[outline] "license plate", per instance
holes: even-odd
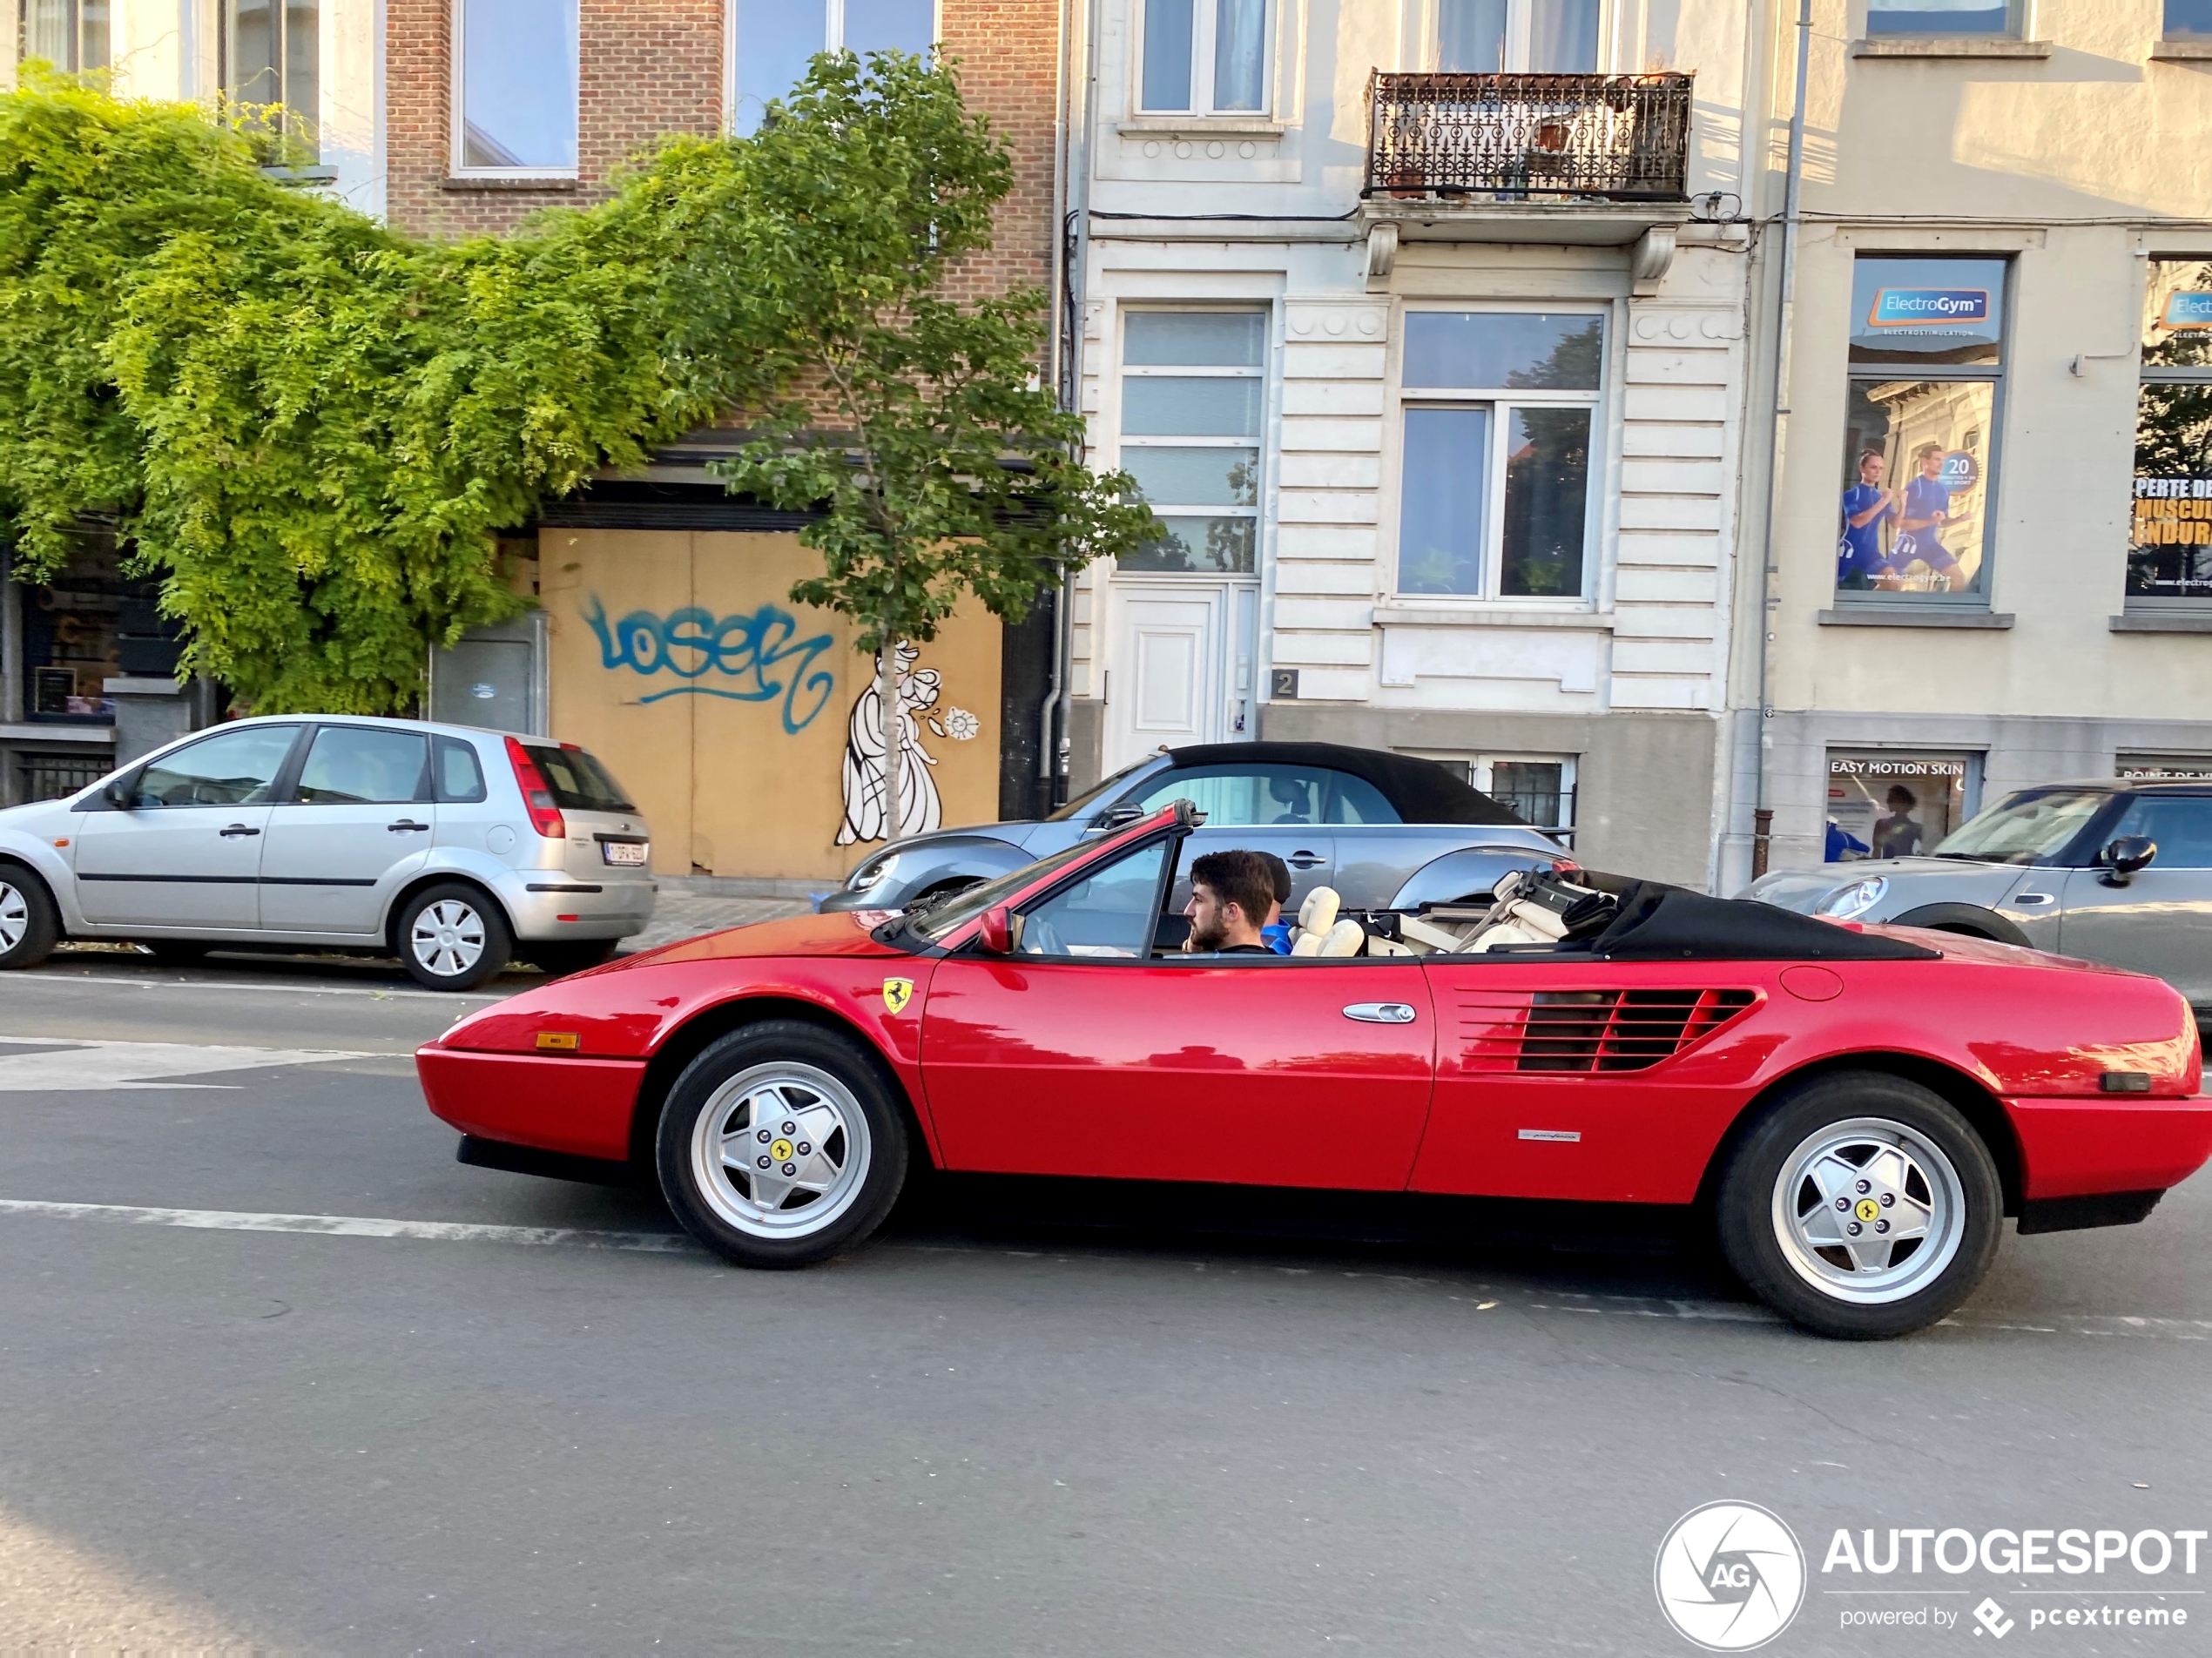
[[[605,841],[601,843],[604,863],[610,866],[643,866],[648,862],[649,846],[644,843]]]

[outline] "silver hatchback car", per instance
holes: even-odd
[[[287,946],[396,953],[416,981],[435,989],[467,990],[519,957],[558,974],[610,960],[621,939],[649,923],[656,903],[647,825],[619,785],[588,751],[545,738],[408,720],[300,716],[245,719],[176,741],[72,797],[0,810],[0,968],[35,966],[62,937],[139,941],[165,960],[191,960],[222,946]]]
[[[2014,792],[1961,826],[1925,856],[1828,864],[1815,869],[1774,872],[1753,882],[1742,893],[1787,909],[1840,919],[1922,926],[2018,944],[2155,974],[2174,986],[2199,1010],[2212,1010],[2212,781],[2093,780],[2048,784]]]

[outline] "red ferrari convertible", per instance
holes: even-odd
[[[1835,1337],[1886,1338],[1927,1326],[1963,1301],[1986,1270],[2007,1214],[2027,1232],[2136,1222],[2212,1153],[2212,1102],[2199,1097],[2200,1050],[2189,1008],[2159,981],[1976,939],[1823,921],[1754,903],[1575,872],[1514,875],[1462,904],[1332,916],[1325,888],[1306,901],[1293,954],[1191,954],[1165,901],[1196,814],[1182,802],[1142,822],[907,914],[835,913],[758,925],[685,941],[550,983],[466,1019],[417,1055],[431,1110],[462,1131],[464,1162],[582,1178],[653,1172],[678,1217],[706,1245],[749,1266],[800,1266],[860,1244],[885,1220],[915,1156],[942,1169],[1689,1205],[1709,1210],[1729,1262],[1758,1296],[1801,1324]]]

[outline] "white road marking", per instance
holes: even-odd
[[[223,1230],[605,1250],[669,1254],[704,1254],[701,1247],[683,1233],[644,1233],[335,1216],[160,1208],[0,1198],[0,1216]],[[2212,1320],[2123,1315],[2039,1315],[2054,1324],[2024,1324],[2020,1314],[1994,1311],[1959,1312],[1940,1321],[1939,1327],[1978,1331],[2212,1341]],[[1507,1302],[1521,1311],[1619,1316],[1678,1322],[1716,1322],[1780,1326],[1780,1317],[1757,1304],[1677,1298],[1575,1295],[1554,1292],[1555,1299]],[[992,1256],[1058,1265],[1119,1257],[952,1244],[892,1242],[879,1247],[889,1251]],[[1348,1271],[1344,1277],[1377,1277],[1423,1288],[1442,1288],[1445,1280]],[[1309,1268],[1278,1267],[1265,1270],[1288,1276],[1312,1277]],[[1249,1269],[1231,1264],[1225,1276],[1238,1276]],[[1500,1305],[1495,1299],[1483,1302],[1481,1311]]]
[[[233,1086],[174,1082],[166,1079],[229,1071],[366,1059],[375,1055],[354,1050],[313,1050],[110,1041],[78,1041],[59,1048],[51,1039],[0,1037],[0,1092],[42,1092]],[[42,1051],[10,1055],[9,1047],[33,1048]]]
[[[535,986],[524,984],[509,992],[470,994],[394,987],[390,988],[301,984],[254,981],[142,980],[109,977],[104,974],[58,973],[23,978],[18,982],[30,988],[57,983],[169,990],[185,989],[364,997],[374,999],[421,999],[455,1003],[496,1002]]]
[[[575,1247],[671,1253],[692,1253],[698,1247],[683,1234],[636,1233],[336,1216],[178,1209],[0,1199],[0,1215],[206,1230],[313,1234],[347,1237],[471,1243],[498,1243],[537,1247]]]

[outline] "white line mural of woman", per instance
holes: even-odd
[[[941,676],[935,669],[917,669],[918,647],[902,641],[896,645],[898,697],[897,739],[901,746],[900,805],[895,829],[887,830],[884,724],[877,673],[871,674],[852,707],[842,768],[843,817],[835,841],[840,846],[900,838],[934,830],[941,824],[941,801],[931,768],[938,763],[920,744],[920,726],[924,720],[935,736],[964,742],[980,734],[980,722],[964,708],[950,707],[941,719],[934,711],[941,693]]]

